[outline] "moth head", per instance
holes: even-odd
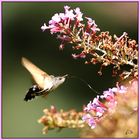
[[[65,80],[68,75],[63,75],[65,76],[60,76],[54,77],[53,82],[54,87],[56,88],[63,83],[64,83]]]

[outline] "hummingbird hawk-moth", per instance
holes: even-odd
[[[22,57],[22,65],[29,71],[32,76],[34,81],[35,81],[35,84],[30,88],[29,89],[26,94],[24,100],[27,101],[32,99],[36,97],[34,96],[42,96],[49,95],[47,94],[54,90],[63,83],[64,83],[65,80],[68,75],[67,74],[63,76],[58,76],[56,77],[52,75],[50,75],[45,72],[39,68],[27,59],[28,58]]]

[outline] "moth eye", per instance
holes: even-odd
[[[59,76],[59,80],[62,80],[61,76],[60,78]]]

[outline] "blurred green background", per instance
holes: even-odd
[[[65,129],[58,133],[56,130],[50,131],[47,135],[43,135],[42,132],[43,125],[38,124],[37,120],[43,115],[43,109],[51,105],[55,105],[59,109],[70,110],[68,109],[74,108],[81,112],[83,104],[86,104],[96,96],[87,86],[80,81],[72,79],[67,81],[53,93],[48,96],[47,100],[40,97],[30,102],[26,102],[23,100],[27,90],[31,85],[31,75],[21,66],[21,58],[22,56],[26,57],[49,74],[58,75],[71,74],[82,78],[94,87],[97,91],[101,92],[106,89],[115,85],[116,79],[111,77],[111,69],[107,68],[100,78],[97,74],[100,65],[85,65],[83,60],[75,60],[71,58],[72,49],[67,47],[63,51],[59,51],[58,47],[60,43],[58,40],[48,32],[42,32],[40,28],[45,22],[47,23],[55,13],[63,12],[64,5],[70,6],[73,8],[79,7],[86,17],[87,16],[93,18],[101,31],[110,31],[111,35],[115,34],[119,37],[123,32],[127,32],[132,39],[138,40],[138,4],[135,2],[97,2],[66,2],[33,2],[3,2],[2,6],[2,79],[2,136],[5,138],[21,137],[26,138],[36,137],[34,138],[53,137],[79,137],[79,130]]]

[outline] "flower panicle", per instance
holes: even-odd
[[[97,25],[93,19],[88,17],[84,17],[82,12],[81,12],[79,7],[73,10],[68,6],[64,6],[64,13],[56,13],[49,22],[49,24],[47,27],[46,23],[41,27],[42,31],[49,30],[50,30],[51,34],[56,34],[57,38],[61,40],[60,49],[62,50],[64,49],[66,44],[72,44],[72,49],[75,50],[79,50],[79,53],[75,54],[77,53],[72,54],[72,58],[76,59],[80,58],[85,59],[85,64],[95,64],[100,63],[101,67],[98,73],[101,75],[102,73],[102,68],[111,65],[113,66],[112,76],[116,76],[118,73],[122,79],[126,79],[130,77],[138,78],[138,45],[136,41],[129,38],[126,32],[125,32],[119,37],[115,36],[111,36],[108,31],[104,32],[100,32],[100,30],[97,26]],[[121,67],[125,66],[126,65],[130,66],[130,70],[121,71]],[[86,20],[86,22],[85,23],[82,21]]]
[[[49,133],[48,132],[48,130],[52,130],[53,129],[58,128],[59,130],[63,128],[81,128],[85,127],[86,124],[82,121],[83,112],[78,112],[74,110],[70,110],[66,112],[65,113],[62,109],[59,111],[53,106],[51,106],[50,109],[47,109],[47,108],[43,110],[44,114],[38,121],[38,122],[43,124],[45,126],[43,130],[43,134]]]
[[[102,95],[98,96],[88,103],[86,107],[84,107],[83,112],[85,112],[82,118],[82,120],[88,124],[93,130],[99,122],[101,122],[102,119],[108,115],[106,114],[113,114],[118,106],[121,106],[120,111],[125,105],[126,109],[126,113],[128,109],[129,113],[130,111],[130,115],[133,111],[137,110],[137,104],[136,100],[138,91],[138,84],[137,80],[134,80],[132,83],[132,80],[129,86],[121,86],[117,85],[116,87],[110,88],[108,90],[104,91]]]
[[[71,44],[75,43],[80,45],[81,44],[83,39],[85,40],[90,34],[93,35],[98,31],[101,29],[97,28],[97,23],[96,25],[95,21],[88,17],[85,17],[84,19],[88,20],[87,21],[86,27],[82,22],[83,21],[83,14],[80,10],[80,9],[78,6],[77,8],[73,10],[68,6],[64,6],[65,13],[56,13],[49,22],[49,23],[48,27],[45,22],[43,26],[41,26],[41,31],[50,30],[51,35],[52,34],[57,34],[57,38],[61,40],[62,42],[61,44],[71,43]]]

